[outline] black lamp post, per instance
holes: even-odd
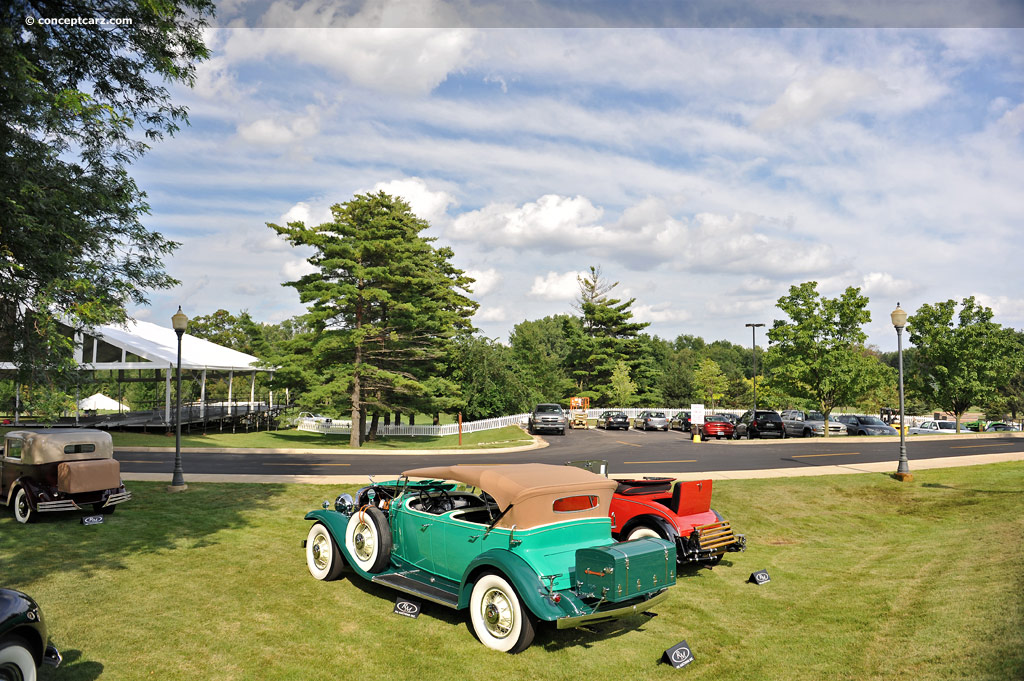
[[[187,327],[188,319],[179,306],[178,311],[172,317],[172,326],[177,336],[177,371],[176,384],[177,388],[176,403],[176,414],[175,459],[171,485],[167,489],[172,492],[184,491],[188,488],[184,481],[181,457],[181,355],[182,337]]]
[[[753,363],[753,387],[754,409],[754,415],[756,416],[757,405],[756,390],[757,363],[756,352],[756,328],[765,326],[765,323],[746,323],[745,326],[752,328],[752,341]]]
[[[898,467],[895,476],[900,480],[911,480],[913,477],[909,470],[909,464],[907,455],[905,435],[906,431],[905,423],[904,402],[903,357],[902,346],[902,335],[908,316],[898,303],[896,309],[891,312],[891,320],[897,332],[898,344],[898,385],[900,420],[900,451]]]

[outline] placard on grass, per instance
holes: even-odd
[[[473,638],[466,613],[425,602],[419,619],[393,616],[396,592],[357,578],[321,583],[308,576],[300,543],[310,526],[303,513],[346,489],[296,485],[190,484],[187,493],[167,495],[163,483],[132,483],[133,500],[99,526],[83,527],[74,514],[45,514],[37,524],[18,525],[9,514],[0,518],[0,570],[4,586],[25,590],[39,600],[65,662],[58,671],[44,669],[41,678],[68,681],[102,679],[263,679],[307,681],[315,677],[418,679],[440,673],[456,678],[632,680],[662,679],[684,673],[688,679],[811,679],[1024,679],[1024,562],[1023,463],[922,471],[910,485],[877,475],[716,482],[716,504],[748,538],[748,551],[729,555],[715,569],[685,569],[655,618],[640,616],[578,630],[541,629],[533,646],[517,657],[490,652]],[[699,652],[700,663],[679,671],[658,662],[666,648],[684,638]],[[771,571],[772,588],[752,588],[747,577],[758,568]]]

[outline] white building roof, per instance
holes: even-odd
[[[161,367],[177,365],[177,335],[173,329],[142,321],[130,321],[124,326],[100,326],[88,334]],[[255,364],[259,361],[257,357],[221,346],[209,341],[185,333],[182,338],[181,351],[181,368],[192,370],[247,371],[260,370]],[[82,356],[82,363],[98,369],[113,368],[143,368],[146,362],[92,362],[92,357]]]

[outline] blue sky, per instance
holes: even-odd
[[[191,315],[246,309],[258,320],[275,322],[303,312],[294,289],[280,285],[306,271],[305,254],[280,241],[264,223],[300,219],[314,225],[327,219],[329,205],[378,188],[402,196],[431,224],[429,234],[455,250],[455,263],[478,279],[472,296],[481,303],[475,322],[484,334],[504,341],[517,322],[570,311],[578,273],[599,265],[653,333],[670,339],[681,333],[750,344],[746,322],[770,322],[781,315],[774,303],[792,285],[814,279],[825,296],[857,285],[871,298],[870,340],[883,349],[896,348],[888,314],[898,301],[911,313],[921,304],[975,295],[1006,325],[1024,329],[1024,248],[1024,33],[1021,29],[607,28],[475,28],[499,21],[459,21],[460,6],[494,7],[478,3],[363,0],[339,14],[337,3],[221,3],[218,24],[206,34],[214,56],[201,66],[195,89],[174,89],[175,99],[190,106],[191,127],[160,143],[132,170],[153,206],[147,225],[182,243],[167,268],[183,285],[151,296],[153,305],[133,315],[163,324],[180,304]]]

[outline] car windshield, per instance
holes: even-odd
[[[825,420],[824,415],[820,412],[814,411],[808,413],[808,420],[812,420],[823,421]]]
[[[727,419],[725,417],[717,415],[706,416],[705,421],[708,422],[727,422]]]
[[[608,415],[610,417],[623,417],[626,415],[622,412],[609,412]]]
[[[664,418],[665,414],[662,412],[650,412],[648,415],[653,418]]]
[[[949,421],[938,421],[937,424],[939,429],[946,430],[956,430],[956,423]]]
[[[538,413],[552,413],[561,412],[561,407],[557,405],[540,405],[536,408]]]
[[[886,425],[882,420],[877,417],[871,416],[857,417],[861,424],[865,425],[878,426],[884,426]]]

